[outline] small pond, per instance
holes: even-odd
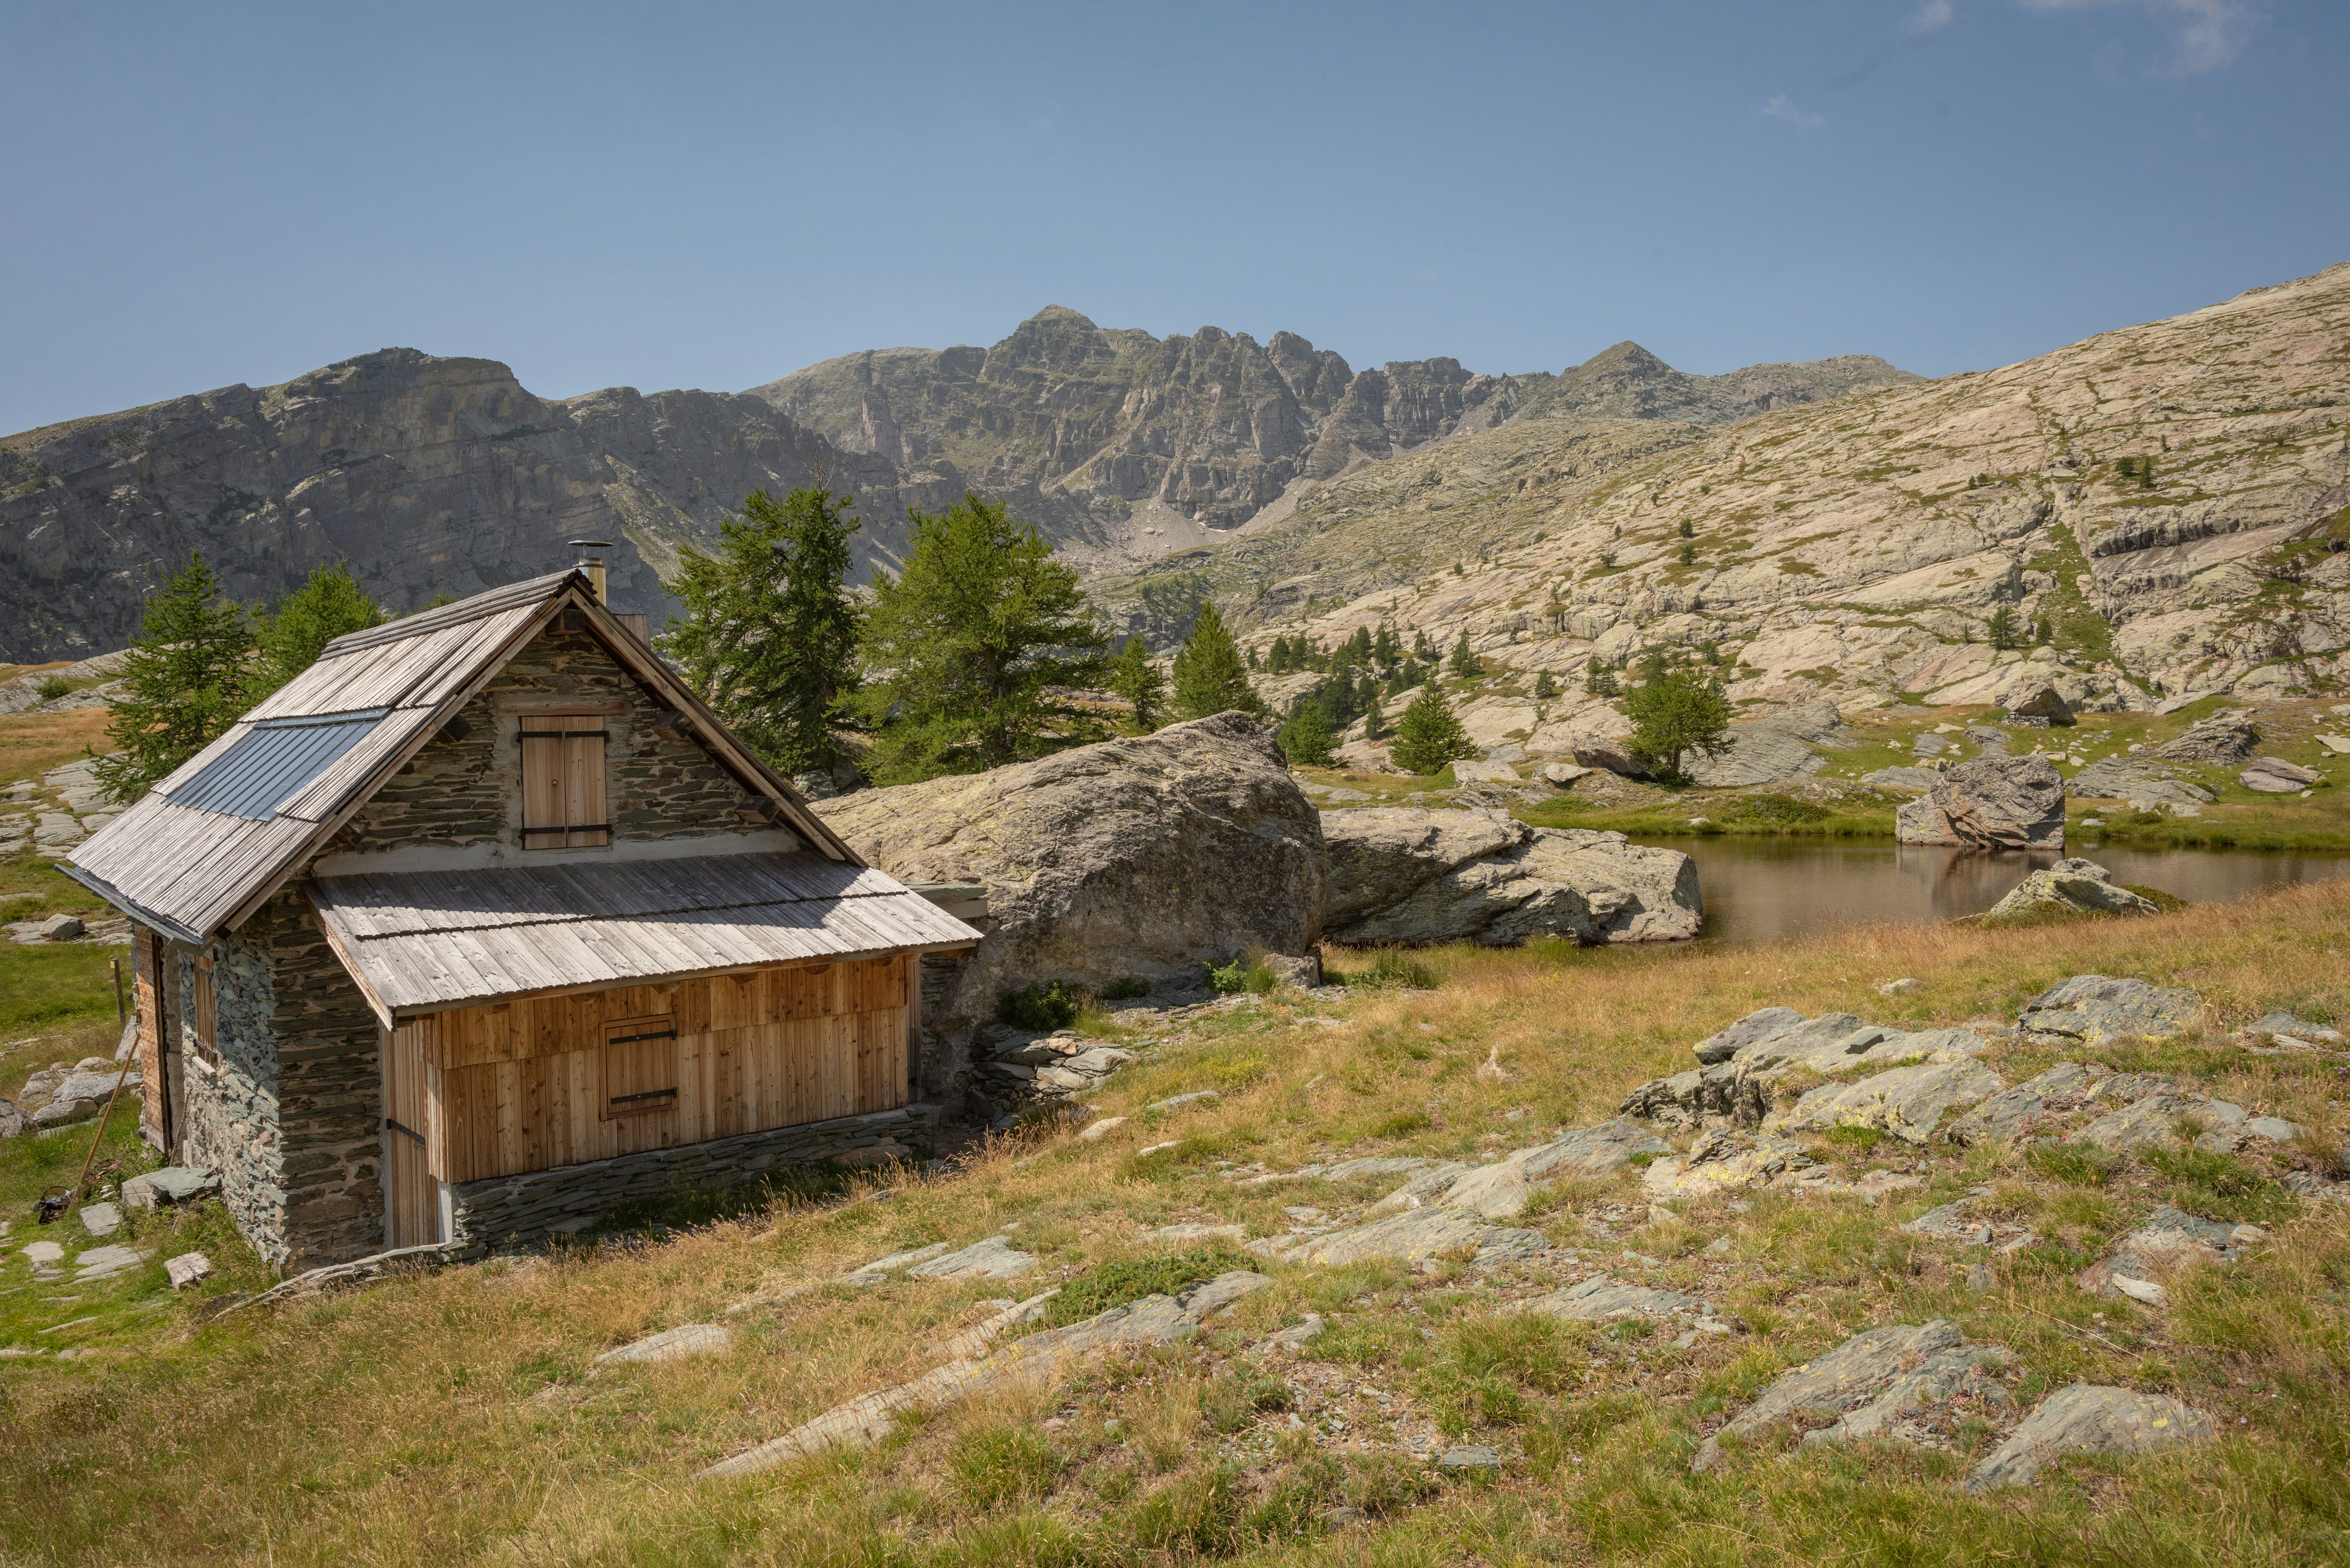
[[[2011,851],[1993,853],[1865,840],[1725,836],[1641,839],[1684,851],[1696,862],[1705,909],[1705,938],[1730,942],[1770,941],[1855,923],[1940,921],[1987,910],[2030,873],[2064,857],[2058,852]],[[2093,843],[2071,850],[2108,868],[2117,883],[2155,888],[2192,903],[2220,902],[2297,884],[2350,876],[2350,853],[2182,848],[2147,849]]]

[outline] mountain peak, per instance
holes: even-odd
[[[1585,370],[1613,370],[1642,375],[1669,373],[1673,368],[1638,343],[1627,339],[1608,348],[1574,369]]]

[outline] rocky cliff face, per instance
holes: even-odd
[[[1201,597],[1215,597],[1260,639],[1299,631],[1329,644],[1381,620],[1449,644],[1460,631],[1504,668],[1555,671],[1572,694],[1587,659],[1620,665],[1654,645],[1717,648],[1736,698],[1764,701],[1994,703],[2028,684],[2050,683],[2076,706],[2149,706],[2189,693],[2284,694],[2350,688],[2350,264],[2168,320],[2103,335],[2004,369],[1867,389],[1829,405],[1778,409],[1734,424],[1520,416],[1292,493],[1283,517],[1218,550],[1176,556],[1097,589],[1119,622],[1160,639],[1178,634]],[[1809,367],[1759,368],[1693,391],[1639,370],[1628,350],[1612,350],[1522,406],[1665,414],[1707,405],[1718,418],[1806,387]],[[2003,608],[2022,635],[2021,648],[1995,649],[1990,622]]]
[[[1848,357],[1807,366],[1757,367],[1721,377],[1687,376],[1628,343],[1561,375],[1500,377],[1473,373],[1448,357],[1352,371],[1343,358],[1285,331],[1263,343],[1211,327],[1159,340],[1140,330],[1104,330],[1078,313],[1053,306],[989,348],[876,350],[824,362],[753,390],[839,446],[907,465],[940,465],[1045,524],[1071,557],[1096,570],[1121,567],[1230,537],[1231,530],[1279,518],[1300,486],[1464,433],[1525,418],[1672,419],[1706,425],[1875,385],[1917,379],[1871,357]]]
[[[660,584],[681,542],[714,539],[717,522],[754,488],[787,489],[824,473],[856,494],[868,524],[860,541],[868,564],[902,553],[904,504],[939,505],[961,489],[836,447],[754,398],[686,391],[645,395],[618,388],[560,402],[534,397],[500,363],[391,349],[347,360],[274,388],[230,387],[118,414],[43,428],[0,441],[0,659],[40,662],[122,646],[136,630],[143,593],[199,549],[242,599],[278,597],[318,565],[347,559],[368,588],[397,609],[416,607],[441,591],[461,596],[557,567],[577,557],[566,538],[605,538],[615,608],[661,613],[669,604]]]

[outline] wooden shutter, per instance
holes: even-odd
[[[213,968],[213,961],[208,952],[199,951],[193,957],[192,1025],[199,1055],[209,1064],[217,1064],[216,1009]]]
[[[679,1103],[678,1040],[674,1015],[664,1014],[605,1023],[603,1054],[604,1119],[674,1111]]]
[[[605,728],[597,715],[526,715],[520,722],[524,806],[523,840],[525,849],[602,846],[610,844],[605,782]]]

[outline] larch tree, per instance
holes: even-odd
[[[381,606],[368,597],[345,563],[315,568],[303,587],[286,597],[257,626],[257,656],[248,670],[245,701],[254,704],[282,688],[315,663],[327,645],[339,636],[381,625],[390,618]]]
[[[244,698],[256,641],[252,610],[225,597],[221,579],[193,553],[188,565],[147,596],[139,636],[127,652],[119,694],[112,704],[107,738],[112,753],[99,758],[92,768],[99,783],[113,799],[128,805],[224,733],[249,705]]]
[[[1422,686],[1397,723],[1390,753],[1396,764],[1414,774],[1428,775],[1439,773],[1452,762],[1477,754],[1477,750],[1434,681]]]
[[[1201,606],[1191,634],[1173,659],[1173,704],[1178,717],[1191,721],[1234,709],[1262,718],[1265,706],[1250,681],[1235,644],[1212,602]]]

